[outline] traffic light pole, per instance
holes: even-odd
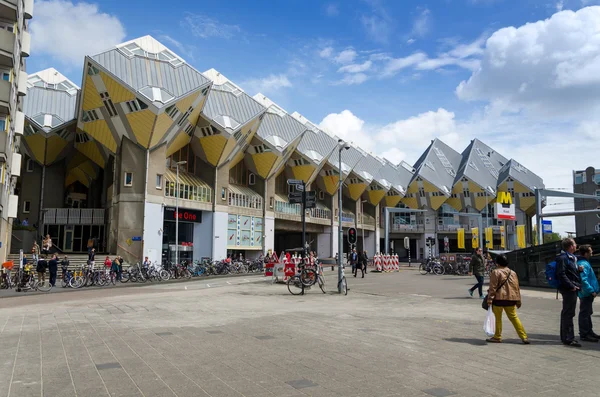
[[[303,181],[302,185],[303,189],[302,194],[302,215],[301,219],[302,225],[302,251],[305,259],[308,255],[307,256],[306,237],[306,185],[304,181]]]
[[[342,291],[342,283],[341,283],[343,274],[342,270],[343,258],[342,260],[343,252],[343,238],[342,215],[343,214],[342,207],[342,189],[343,183],[342,174],[343,176],[342,167],[342,154],[343,146],[339,148],[339,169],[338,167],[339,175],[338,198],[338,260],[338,291],[341,295]]]

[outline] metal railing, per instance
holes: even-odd
[[[376,221],[375,218],[368,216],[364,216],[364,214],[361,218],[362,222],[363,225],[374,226],[376,225]]]
[[[310,210],[310,216],[314,218],[325,219],[331,219],[331,212],[332,211],[324,209],[314,208]]]
[[[456,232],[459,228],[463,228],[466,231],[470,231],[471,229],[470,225],[452,224],[448,224],[446,225],[437,225],[437,227],[436,228],[438,232],[448,231],[452,232]]]
[[[301,207],[301,205],[297,204],[292,204],[285,202],[279,201],[275,201],[275,212],[276,212],[289,215],[294,215],[301,216],[302,212]]]
[[[405,231],[414,232],[420,232],[425,230],[424,225],[419,225],[399,224],[392,224],[391,227],[391,231],[394,232],[401,232]]]
[[[44,224],[73,225],[103,225],[105,221],[105,209],[89,209],[67,208],[44,208]]]
[[[228,202],[230,206],[262,210],[263,208],[263,201],[262,197],[258,196],[252,196],[240,193],[229,192],[229,200]]]
[[[212,189],[208,187],[188,185],[183,183],[180,180],[179,187],[179,192],[178,199],[196,201],[210,203],[212,199]],[[176,198],[176,184],[169,181],[165,181],[164,193],[165,197]]]

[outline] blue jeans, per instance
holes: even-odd
[[[478,289],[479,295],[481,298],[483,295],[483,287],[484,277],[482,276],[475,275],[475,276],[477,280],[477,284],[474,285],[470,290],[471,291],[475,291],[473,290]]]

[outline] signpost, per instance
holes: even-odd
[[[551,220],[542,220],[542,226],[544,235],[545,234],[551,234],[553,233],[552,222]]]
[[[411,262],[410,247],[410,238],[408,237],[404,237],[404,248],[407,249],[408,253],[409,267],[411,266]]]
[[[301,180],[287,179],[287,184],[294,187],[293,191],[289,192],[288,199],[290,204],[301,204],[302,237],[302,243],[303,255],[305,259],[307,257],[306,236],[306,219],[307,197],[307,193],[305,187],[305,182]],[[313,195],[314,205],[316,205],[316,198],[313,191]]]

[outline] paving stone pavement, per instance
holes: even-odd
[[[0,396],[16,397],[125,396],[244,396],[248,397],[269,396],[550,396],[589,395],[598,389],[600,346],[587,344],[581,349],[562,347],[557,336],[561,303],[551,291],[523,290],[523,306],[519,313],[533,344],[522,346],[506,317],[503,344],[486,345],[482,327],[485,314],[477,298],[470,298],[465,291],[475,280],[463,277],[420,275],[410,269],[390,274],[369,274],[363,279],[350,277],[347,297],[312,289],[303,296],[291,296],[284,285],[274,285],[255,277],[246,282],[221,280],[219,288],[206,287],[204,282],[83,291],[71,293],[13,297],[0,300]],[[333,273],[326,278],[328,288],[336,284]]]

